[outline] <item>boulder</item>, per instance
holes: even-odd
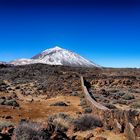
[[[67,104],[61,101],[59,102],[57,102],[50,105],[51,106],[69,106]]]
[[[74,91],[70,94],[73,96],[78,96],[78,93]]]
[[[8,115],[9,116],[5,116],[5,119],[12,119],[12,116]]]

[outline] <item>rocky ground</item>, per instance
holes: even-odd
[[[82,90],[79,76],[82,75],[86,80],[90,82],[91,91],[96,100],[100,103],[112,109],[119,108],[126,110],[127,109],[134,109],[138,111],[140,110],[140,69],[118,69],[104,68],[100,69],[96,68],[88,69],[90,68],[75,68],[59,66],[51,66],[40,64],[33,64],[35,65],[17,66],[0,65],[0,129],[1,133],[0,134],[1,139],[6,136],[11,138],[11,134],[12,135],[16,125],[22,120],[28,120],[30,124],[32,121],[43,124],[45,122],[47,122],[47,128],[44,129],[48,129],[48,119],[52,116],[56,115],[55,124],[59,122],[63,127],[68,129],[64,130],[60,130],[70,139],[77,139],[77,140],[89,138],[87,139],[100,140],[105,140],[106,137],[109,140],[113,139],[116,140],[125,140],[124,134],[116,134],[112,131],[107,131],[103,129],[101,125],[93,124],[90,130],[83,131],[76,130],[77,126],[74,122],[78,119],[84,115],[90,115],[93,111],[90,106],[86,104],[84,96]],[[59,113],[68,115],[68,121],[58,115]],[[53,139],[52,136],[57,131],[52,131],[48,139]],[[43,130],[42,129],[39,125],[39,130]],[[45,135],[48,134],[45,130]],[[27,123],[25,123],[27,128]]]

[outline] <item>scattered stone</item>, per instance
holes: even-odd
[[[33,98],[30,98],[25,100],[28,102],[31,103],[34,101]]]
[[[81,112],[76,112],[76,114],[80,114],[79,115],[83,113]]]
[[[71,95],[74,96],[78,96],[78,93],[74,91],[73,91]]]
[[[12,119],[12,116],[8,115],[9,116],[5,116],[5,119]]]
[[[17,98],[18,97],[15,92],[12,94],[12,98]]]
[[[50,105],[51,106],[69,106],[67,104],[61,101],[59,102],[57,102]]]

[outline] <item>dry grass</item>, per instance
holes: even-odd
[[[103,125],[101,121],[102,120],[100,120],[96,118],[92,116],[94,115],[82,115],[81,117],[76,119],[74,122],[75,127],[77,131],[81,130],[79,131],[84,131],[92,129],[98,127],[102,127]]]
[[[60,130],[63,131],[63,132],[68,130],[68,129],[72,124],[74,119],[73,118],[72,119],[70,115],[63,113],[58,113],[56,114],[55,114],[51,116],[48,117],[48,124],[53,124],[54,125],[56,130]]]
[[[61,118],[57,118],[53,120],[53,124],[55,124],[56,128],[57,129],[59,129],[63,131],[69,130],[68,129],[70,126],[70,122],[67,121]]]

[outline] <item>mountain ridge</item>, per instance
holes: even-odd
[[[62,65],[66,66],[81,67],[100,67],[100,66],[91,61],[86,59],[78,54],[68,50],[62,48],[58,46],[55,46],[55,47],[48,49],[45,50],[40,53],[39,53],[31,58],[32,59],[25,59],[27,58],[22,59],[18,59],[10,62],[10,64],[19,65],[24,65],[29,64],[40,63],[52,65]]]

